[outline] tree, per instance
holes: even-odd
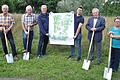
[[[96,7],[100,9],[101,10],[102,10],[102,6],[103,0],[70,0],[72,1],[68,0],[63,0],[58,2],[58,7],[57,8],[58,12],[62,12],[71,11],[75,11],[76,9],[77,8],[81,6],[83,6],[84,10],[84,15],[90,15],[91,13],[92,8]]]
[[[36,13],[40,12],[40,8],[43,3],[47,5],[48,7],[48,11],[51,12],[49,11],[56,12],[65,12],[76,11],[76,8],[80,7],[82,5],[84,9],[83,8],[84,12],[83,10],[84,13],[82,14],[89,16],[87,15],[91,15],[91,12],[92,8],[96,7],[100,9],[101,15],[113,16],[120,15],[120,0],[108,0],[105,4],[105,0],[0,0],[0,8],[3,4],[7,4],[9,7],[9,12],[16,13],[25,13],[25,9],[27,5],[31,5],[33,7],[33,11]],[[0,11],[1,13],[1,8]]]
[[[120,15],[120,1],[118,0],[107,0],[109,1],[105,3],[103,7],[104,8],[103,13],[104,15],[109,16],[116,16]]]

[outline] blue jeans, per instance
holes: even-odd
[[[75,47],[79,48],[78,49],[78,56],[80,59],[81,55],[81,44],[82,34],[78,34],[78,35],[74,41],[74,45],[71,45],[71,56],[73,57],[75,53]]]
[[[38,46],[37,56],[38,55],[39,56],[47,54],[46,53],[46,49],[49,41],[49,37],[45,35],[41,34],[40,35]]]
[[[12,51],[13,57],[17,55],[16,50],[16,46],[15,45],[13,36],[11,31],[12,30],[8,31],[6,35],[8,40],[10,43],[10,44]],[[5,54],[8,54],[8,52],[5,40],[4,32],[3,31],[1,32],[0,33],[2,44],[3,50]]]
[[[32,43],[34,35],[34,31],[30,31],[29,36],[29,38],[28,42],[29,40],[28,47],[27,51],[31,53]],[[23,30],[22,34],[23,38],[23,45],[25,50],[26,50],[27,44],[27,36]]]

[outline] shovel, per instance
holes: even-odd
[[[110,38],[110,42],[109,53],[108,63],[108,67],[105,67],[104,72],[104,76],[102,77],[108,80],[111,80],[112,76],[112,68],[110,68],[110,64],[111,54],[111,50],[112,42],[112,38]]]
[[[28,49],[29,39],[29,35],[30,27],[28,25],[28,30],[27,41],[26,50],[24,54],[23,52],[23,60],[29,60],[29,54]]]
[[[5,40],[8,52],[8,54],[5,55],[7,62],[8,63],[13,63],[14,62],[12,53],[9,53],[9,49],[7,38],[5,30],[5,29],[4,27],[4,32]]]
[[[84,59],[83,66],[81,67],[85,70],[88,70],[90,65],[90,62],[89,58],[92,45],[95,32],[96,31],[93,31],[91,39],[89,48],[88,53],[87,59]]]

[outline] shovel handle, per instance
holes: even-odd
[[[91,39],[89,48],[88,52],[87,61],[89,59],[91,48],[92,48],[93,40],[95,32],[96,31],[93,31]]]
[[[110,68],[110,64],[111,58],[111,52],[112,42],[112,38],[110,38],[110,41],[109,52],[108,64],[108,70]]]
[[[95,31],[94,32],[93,30],[91,39],[88,52],[87,61],[88,61],[90,54],[90,53],[92,46],[94,37]],[[93,27],[94,29],[96,26],[96,25],[97,21]]]
[[[3,27],[4,31],[5,40],[8,52],[9,54],[9,49],[7,37],[5,30],[5,26],[4,29]]]
[[[28,30],[27,41],[26,49],[26,54],[28,52],[27,49],[28,50],[29,38],[30,27],[28,25]]]

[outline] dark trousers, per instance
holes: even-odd
[[[93,42],[90,53],[90,59],[93,60],[94,58],[94,52],[96,46],[97,58],[97,63],[101,63],[101,51],[102,45],[102,41],[100,42],[93,41]],[[90,45],[90,42],[89,43]]]
[[[120,49],[118,48],[112,48],[111,51],[111,59],[110,66],[113,70],[114,71],[118,71],[119,67],[120,59]]]
[[[10,44],[12,51],[13,57],[17,55],[16,50],[16,46],[15,45],[13,36],[11,31],[12,30],[8,31],[6,35],[8,40],[10,43]],[[2,32],[4,31],[0,32],[1,34],[1,38],[3,50],[5,54],[8,54],[8,52],[6,44],[4,32]]]
[[[29,38],[28,42],[29,40],[27,52],[30,52],[31,53],[32,44],[34,33],[34,31],[30,31],[29,34]],[[23,38],[23,45],[25,50],[26,50],[27,44],[27,36],[23,30],[22,34]]]
[[[39,56],[44,55],[46,54],[46,50],[49,39],[49,37],[45,35],[40,35],[38,47],[37,55],[41,55]]]

